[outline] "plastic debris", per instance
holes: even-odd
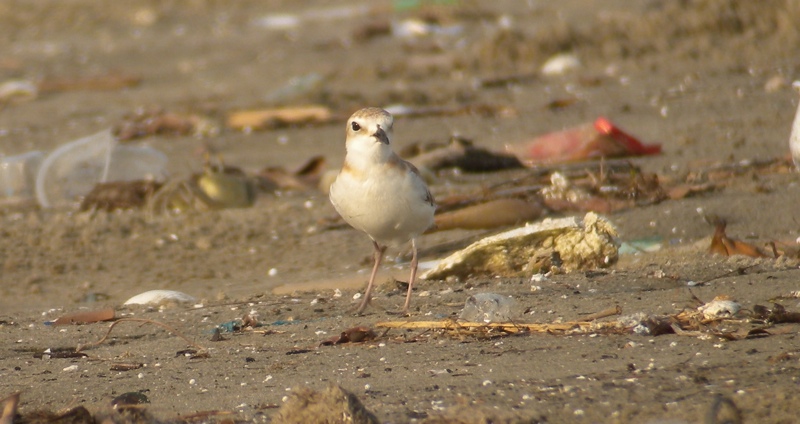
[[[711,319],[730,318],[735,316],[741,308],[740,304],[723,295],[715,297],[712,301],[698,307],[698,311],[700,311],[706,319]]]
[[[80,197],[90,192],[97,183],[113,181],[154,180],[162,178],[166,173],[167,158],[164,154],[150,147],[125,145],[118,144],[112,135],[111,130],[107,129],[90,136],[64,144],[49,154],[44,160],[39,168],[36,180],[36,195],[40,205],[45,208],[70,205]]]
[[[120,209],[130,209],[143,207],[158,189],[162,187],[162,184],[156,181],[137,180],[135,181],[117,181],[105,183],[98,183],[84,198],[80,203],[79,210],[83,211],[92,210],[104,210],[108,212]]]
[[[672,326],[673,320],[668,316],[649,315],[642,312],[638,312],[633,314],[620,317],[618,322],[622,327],[630,329],[632,333],[643,336],[656,336],[664,334],[670,334],[674,333]]]
[[[549,219],[482,239],[442,260],[434,269],[425,272],[420,278],[427,279],[444,279],[449,276],[464,277],[471,275],[510,276],[523,276],[528,277],[555,267],[565,272],[609,266],[615,262],[618,254],[617,233],[612,224],[604,218],[590,211],[582,219],[575,217]]]
[[[469,296],[462,311],[459,316],[460,319],[470,322],[483,322],[487,323],[494,322],[512,322],[512,317],[511,310],[515,302],[512,297],[499,295],[494,293],[480,293]]]
[[[38,169],[44,157],[43,153],[39,151],[33,151],[22,154],[8,157],[0,158],[0,205],[15,205],[33,202],[35,191],[35,182]]]
[[[253,328],[260,327],[262,324],[258,322],[255,316],[251,314],[245,314],[242,318],[229,321],[219,324],[212,330],[213,333],[217,333],[221,331],[233,333],[234,332],[239,332],[247,328]],[[272,325],[277,325],[273,323]]]
[[[593,122],[564,130],[550,133],[539,136],[530,141],[507,145],[505,149],[515,154],[524,163],[528,165],[534,165],[546,163],[559,163],[594,159],[658,154],[662,151],[659,144],[646,145],[617,127],[606,118],[600,117]]]
[[[164,303],[185,303],[196,302],[195,298],[187,294],[178,291],[166,290],[151,290],[132,297],[125,302],[124,305],[156,305]]]

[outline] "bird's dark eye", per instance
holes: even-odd
[[[353,131],[358,131],[362,128],[361,127],[357,122],[353,121],[351,124],[351,129],[352,127]]]

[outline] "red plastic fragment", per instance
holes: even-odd
[[[588,123],[560,131],[548,133],[537,137],[532,140],[507,146],[507,150],[513,153],[524,163],[528,165],[549,164],[582,161],[603,157],[607,158],[659,154],[661,150],[661,146],[657,144],[649,145],[642,144],[639,140],[623,131],[617,127],[605,117],[599,117],[592,123]]]
[[[635,155],[651,155],[661,153],[661,145],[659,144],[645,145],[635,138],[626,133],[617,127],[605,117],[598,117],[594,124],[597,131],[602,134],[610,136],[615,140],[627,148],[629,152]]]

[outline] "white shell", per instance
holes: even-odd
[[[195,302],[195,298],[187,294],[181,292],[170,290],[151,290],[132,297],[125,302],[124,305],[135,305],[160,304],[166,302],[184,303]]]
[[[790,148],[793,161],[796,167],[800,170],[800,102],[798,102],[798,108],[793,123],[790,139]],[[795,91],[800,92],[800,81],[795,81],[792,85]]]
[[[553,76],[562,75],[575,70],[581,66],[581,62],[574,54],[568,53],[559,53],[548,59],[543,65],[541,69],[541,73],[546,76]]]

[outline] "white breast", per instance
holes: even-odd
[[[435,207],[426,200],[427,187],[422,179],[416,174],[395,167],[383,166],[375,166],[360,175],[341,172],[331,187],[330,196],[333,205],[343,218],[353,227],[368,234],[372,239],[382,245],[396,245],[404,243],[424,232],[432,225]]]

